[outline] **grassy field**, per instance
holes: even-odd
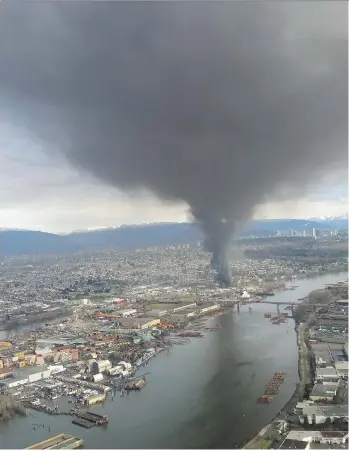
[[[261,449],[268,449],[270,448],[273,441],[274,440],[268,439],[263,439],[261,442]]]

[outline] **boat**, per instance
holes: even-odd
[[[274,296],[275,294],[274,292],[270,291],[263,291],[261,292],[257,292],[256,295],[261,297],[264,296],[264,297],[267,296]]]
[[[126,391],[131,390],[141,390],[146,384],[147,383],[145,379],[142,379],[135,382],[130,382],[126,384],[124,388]]]

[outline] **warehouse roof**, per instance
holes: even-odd
[[[28,378],[30,374],[31,375],[37,373],[43,372],[46,370],[48,370],[47,367],[29,366],[25,366],[25,367],[18,369],[16,369],[13,373],[13,377],[2,380],[0,380],[0,384],[5,385],[18,381],[24,380]]]
[[[338,383],[330,383],[325,385],[323,384],[315,384],[311,392],[311,396],[316,396],[323,397],[321,396],[328,397],[333,396],[338,386]]]
[[[348,361],[338,361],[335,363],[335,367],[337,370],[339,369],[346,370],[344,369],[348,370],[349,365]]]
[[[303,408],[303,414],[306,414],[308,417],[313,415],[314,414],[318,416],[331,417],[331,416],[344,417],[348,417],[348,409],[347,405],[315,405],[313,406],[308,406]]]
[[[327,367],[323,368],[317,368],[316,371],[316,375],[319,376],[325,376],[329,377],[332,376],[336,377],[337,375],[337,373],[334,367]]]

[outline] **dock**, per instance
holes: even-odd
[[[73,449],[78,448],[83,446],[84,441],[80,438],[70,435],[63,433],[58,435],[57,435],[28,447],[24,450],[35,449],[67,449],[65,448]]]

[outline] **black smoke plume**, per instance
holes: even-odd
[[[78,167],[91,173],[103,181],[126,191],[149,190],[165,200],[185,200],[207,237],[207,246],[213,254],[212,263],[218,270],[222,281],[229,282],[228,247],[237,223],[242,223],[250,217],[256,205],[287,187],[287,195],[297,195],[332,162],[346,163],[347,153],[347,2],[76,2],[1,2],[0,7],[0,94],[2,119],[27,128],[49,148],[59,149]]]

